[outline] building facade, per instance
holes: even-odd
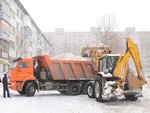
[[[51,43],[55,50],[52,54],[53,56],[58,54],[70,52],[76,55],[81,55],[81,53],[82,47],[86,47],[89,43],[93,41],[97,41],[97,30],[98,32],[97,28],[91,28],[89,32],[64,32],[64,29],[62,28],[57,28],[56,27],[55,32],[45,32],[44,34]],[[129,27],[131,28],[126,28],[125,31],[115,31],[111,33],[115,36],[109,40],[107,46],[110,46],[112,53],[124,53],[126,50],[126,37],[131,37],[137,45],[140,51],[144,72],[150,72],[149,68],[150,66],[150,62],[149,64],[150,58],[150,51],[149,47],[150,43],[150,31],[136,31],[134,27]]]
[[[48,42],[46,38],[41,31],[32,18],[26,10],[19,0],[0,0],[0,60],[9,61],[10,61],[15,58],[20,57],[31,57],[36,55],[45,54],[51,55],[51,46],[49,42]],[[8,70],[8,66],[3,64],[0,64],[0,73],[9,71]]]

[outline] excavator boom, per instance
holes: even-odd
[[[142,66],[141,62],[140,55],[139,51],[136,45],[130,38],[126,38],[126,41],[127,49],[125,54],[120,56],[119,60],[118,61],[117,65],[115,69],[114,74],[115,77],[119,77],[123,83],[125,82],[128,68],[129,61],[129,57],[131,56],[133,60],[137,71],[138,77],[138,78],[143,86],[146,82],[145,78],[143,77],[142,70]]]

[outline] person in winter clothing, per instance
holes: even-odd
[[[7,93],[7,97],[10,97],[8,86],[8,81],[7,74],[4,74],[4,77],[2,78],[3,88],[3,97],[6,98],[6,91]]]

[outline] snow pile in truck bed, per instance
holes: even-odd
[[[93,41],[87,44],[88,47],[105,47],[105,46],[102,42],[97,40],[98,41]]]
[[[84,58],[80,56],[77,56],[72,53],[62,53],[64,54],[60,54],[50,58],[53,59],[59,59],[72,60],[89,60],[86,58]]]

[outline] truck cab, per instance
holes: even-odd
[[[23,85],[29,83],[27,82],[35,81],[36,79],[36,77],[34,75],[34,66],[33,59],[31,58],[24,58],[18,57],[20,58],[15,59],[12,61],[12,65],[10,69],[8,74],[9,84],[9,88],[14,89],[12,90],[17,90],[19,93],[24,94],[25,92],[25,87],[27,86]]]

